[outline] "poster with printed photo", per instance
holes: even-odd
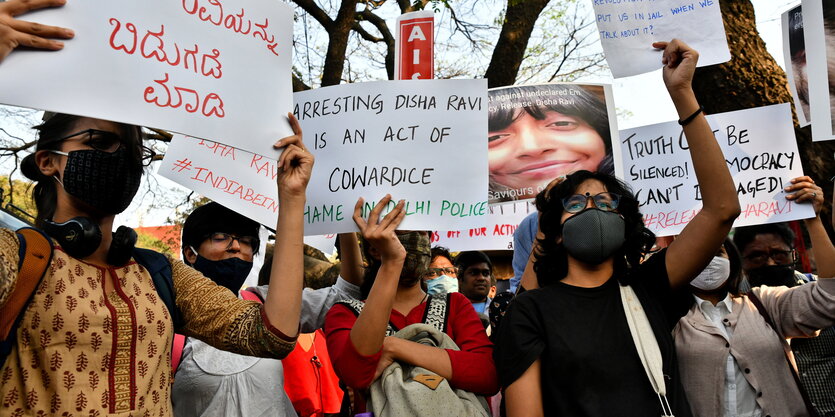
[[[619,155],[620,149],[612,146],[613,138],[618,138],[616,118],[610,85],[560,83],[556,84],[526,85],[499,88],[488,90],[489,103],[488,128],[489,203],[493,204],[532,199],[554,179],[578,170],[600,171],[613,174],[622,172]]]
[[[810,106],[813,141],[822,141],[835,139],[835,82],[835,1],[805,0],[802,3],[804,40],[806,50],[809,99]]]
[[[802,6],[797,6],[783,13],[782,19],[783,48],[785,68],[794,102],[798,120],[801,126],[806,126],[810,123],[811,117],[810,113],[806,50],[804,36]]]

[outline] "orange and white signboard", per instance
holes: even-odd
[[[399,80],[414,79],[434,79],[434,15],[432,11],[419,11],[402,14],[396,21],[397,33],[395,68],[395,78]]]

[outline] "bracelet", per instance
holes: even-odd
[[[683,120],[679,120],[678,123],[679,125],[684,126],[691,122],[692,121],[700,114],[704,111],[703,107],[699,106],[699,108],[691,115],[685,119]]]

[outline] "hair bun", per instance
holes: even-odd
[[[42,173],[38,167],[35,158],[35,154],[34,152],[30,154],[23,158],[21,165],[21,171],[25,177],[33,181],[40,181],[48,177]]]

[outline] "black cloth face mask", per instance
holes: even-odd
[[[66,192],[86,204],[108,215],[121,213],[129,206],[139,187],[142,173],[141,166],[135,167],[135,162],[131,161],[126,148],[123,146],[111,153],[95,149],[75,150],[67,153],[56,151],[51,152],[67,156],[67,162],[60,182]]]
[[[795,272],[792,264],[788,265],[768,265],[752,269],[747,272],[748,276],[748,280],[752,287],[764,286],[783,286],[792,287],[798,285],[797,279],[795,277]]]
[[[588,208],[567,219],[563,225],[562,236],[562,243],[569,255],[578,260],[587,264],[596,265],[601,263],[610,257],[621,248],[625,242],[625,221],[617,212],[605,211],[594,208]]]
[[[192,266],[198,271],[219,285],[225,287],[237,295],[253,266],[253,263],[236,257],[215,261],[209,260],[203,257],[198,254],[196,260]]]

